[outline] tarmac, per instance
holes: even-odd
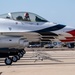
[[[75,75],[75,49],[66,49],[68,48],[62,49],[61,48],[49,49],[51,48],[47,49],[42,48],[38,49],[40,48],[37,48],[33,49],[27,49],[26,48],[27,52],[20,60],[17,61],[19,62],[14,62],[13,64],[9,66],[5,65],[4,60],[3,62],[4,58],[1,58],[0,61],[0,75]]]

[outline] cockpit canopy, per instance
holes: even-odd
[[[1,15],[0,14],[0,18],[3,18],[15,20],[24,21],[37,22],[49,22],[47,20],[43,18],[36,14],[28,12],[11,12],[13,13],[9,13]]]

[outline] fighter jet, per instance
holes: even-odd
[[[37,40],[41,39],[39,40],[44,40],[44,38],[46,38],[45,40],[55,39],[56,38],[62,41],[64,41],[64,39],[67,40],[68,38],[68,41],[74,41],[75,33],[75,32],[74,28],[61,24],[57,24],[57,23],[50,22],[42,17],[36,14],[29,12],[10,12],[12,13],[8,13],[0,15],[0,58],[5,58],[5,60],[4,60],[6,65],[11,65],[13,61],[14,62],[15,62],[21,58],[26,52],[24,49],[29,45],[29,41],[32,41],[33,39]]]

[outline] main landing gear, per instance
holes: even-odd
[[[6,65],[10,65],[14,62],[18,62],[17,61],[21,59],[19,58],[22,58],[25,53],[27,52],[23,50],[19,50],[18,54],[13,56],[14,57],[9,57],[9,56],[5,58],[5,63]]]

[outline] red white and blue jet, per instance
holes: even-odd
[[[46,37],[48,41],[49,39],[50,41],[51,37],[55,39],[58,39],[63,42],[74,42],[75,36],[75,31],[74,27],[69,26],[61,24],[57,24],[57,23],[50,22],[47,20],[36,14],[29,12],[10,12],[12,13],[8,13],[0,15],[0,57],[6,57],[5,62],[6,65],[11,65],[13,60],[13,62],[15,62],[21,58],[25,52],[24,53],[24,49],[27,45],[28,47],[29,42],[28,41],[32,40],[30,39],[35,39],[35,40],[39,39],[40,36],[40,40],[44,40],[42,39]],[[10,56],[14,56],[12,58],[8,57]]]

